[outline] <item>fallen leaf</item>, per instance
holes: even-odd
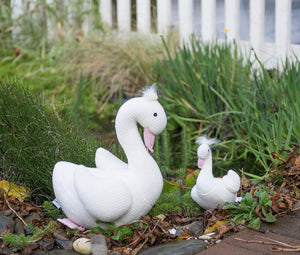
[[[218,232],[220,236],[221,236],[226,233],[230,231],[231,229],[229,225],[227,224],[221,224],[218,228]]]
[[[13,183],[9,182],[5,180],[1,180],[3,181],[0,181],[0,189],[3,189],[8,196],[13,196],[17,198],[20,202],[23,202],[26,197],[28,197],[29,193],[29,190],[23,186],[20,186]]]
[[[222,225],[228,225],[226,224],[230,221],[217,221],[214,225],[206,229],[204,233],[203,233],[204,235],[212,232],[216,230]]]
[[[250,187],[251,186],[251,182],[249,181],[244,173],[242,173],[241,179],[241,183],[242,187]]]

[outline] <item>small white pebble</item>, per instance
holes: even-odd
[[[174,228],[170,229],[167,231],[171,234],[175,235],[176,233],[176,229]]]
[[[202,235],[199,237],[198,238],[198,239],[203,240],[210,240],[212,238],[211,235],[207,234],[206,235]]]
[[[217,244],[221,242],[223,240],[220,239],[215,242]]]
[[[86,238],[79,238],[73,242],[73,249],[77,252],[82,254],[86,254],[87,255],[92,253],[92,247],[90,239]]]

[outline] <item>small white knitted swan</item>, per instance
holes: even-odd
[[[153,147],[155,136],[163,131],[166,126],[167,121],[165,112],[163,108],[157,100],[158,98],[155,84],[151,87],[143,92],[143,96],[130,99],[121,106],[117,114],[115,125],[117,137],[128,159],[128,164],[122,161],[106,150],[102,148],[98,149],[96,155],[96,168],[92,168],[68,162],[58,162],[55,166],[53,172],[53,186],[56,199],[62,208],[69,220],[62,222],[71,227],[83,226],[89,228],[97,226],[96,221],[107,222],[112,222],[118,225],[127,224],[139,219],[143,215],[147,214],[156,202],[161,193],[163,185],[163,179],[159,167],[147,150],[153,151]],[[144,134],[145,146],[139,134],[137,122],[144,128]]]
[[[212,170],[212,153],[209,145],[217,142],[217,139],[210,139],[205,136],[201,136],[196,141],[199,145],[197,150],[198,160],[198,166],[201,170],[197,178],[196,185],[192,188],[191,195],[192,199],[197,203],[204,209],[214,209],[219,205],[217,204],[223,205],[227,202],[236,202],[237,192],[240,187],[240,177],[235,171],[231,170],[228,171],[227,175],[221,178],[214,178]]]

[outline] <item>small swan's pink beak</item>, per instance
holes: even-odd
[[[144,141],[146,148],[148,148],[150,152],[154,153],[153,147],[155,139],[155,134],[152,132],[151,132],[149,128],[144,128]]]
[[[201,168],[203,167],[205,160],[206,159],[198,158],[198,167]]]

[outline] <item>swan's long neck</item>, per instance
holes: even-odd
[[[151,157],[146,148],[140,135],[138,128],[137,123],[133,116],[129,114],[125,114],[125,112],[119,112],[116,118],[115,126],[118,140],[124,151],[128,160],[128,166],[135,166],[134,168],[147,165],[146,163],[152,162],[156,163],[152,157]]]
[[[209,155],[206,159],[203,165],[199,174],[199,175],[204,176],[204,175],[208,177],[213,177],[212,168],[212,155],[211,151]]]

